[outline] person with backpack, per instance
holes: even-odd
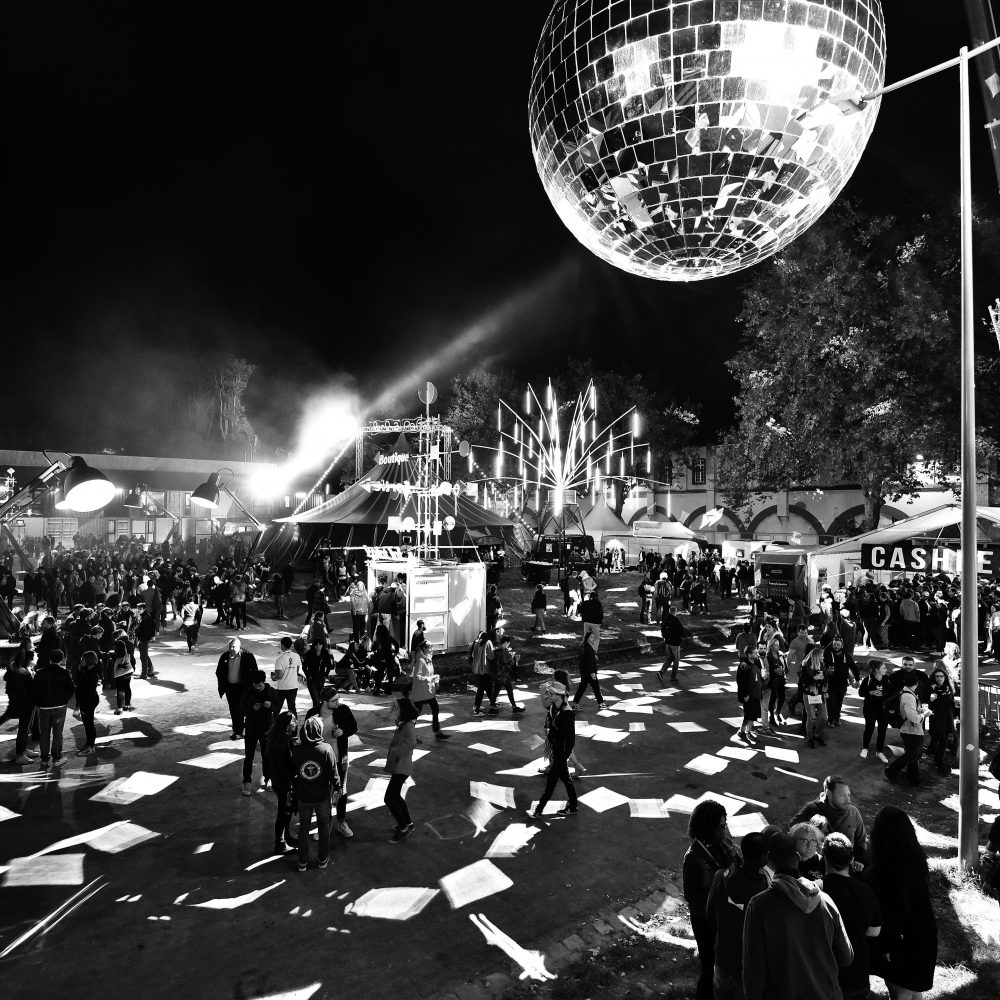
[[[868,757],[872,736],[876,733],[876,755],[881,762],[888,765],[889,761],[884,751],[888,720],[886,700],[889,686],[888,668],[884,660],[872,657],[868,663],[868,672],[862,680],[858,693],[863,700],[864,729],[860,757],[864,759]]]
[[[924,720],[932,712],[922,706],[917,693],[920,683],[917,670],[904,671],[903,686],[898,697],[898,717],[900,721],[899,730],[904,746],[904,753],[891,762],[884,770],[885,777],[893,783],[898,775],[905,767],[910,785],[920,785],[919,761],[923,750]],[[893,721],[891,703],[890,705],[890,725]],[[912,668],[912,657],[909,664]]]
[[[676,614],[674,606],[668,604],[663,613],[661,623],[661,633],[664,643],[664,650],[665,662],[656,675],[661,684],[665,684],[664,673],[669,669],[671,682],[677,682],[677,671],[680,665],[680,649],[686,630]]]
[[[477,686],[474,698],[473,714],[478,716],[483,714],[481,708],[484,692],[490,700],[490,715],[496,714],[496,693],[493,689],[491,663],[495,656],[494,646],[486,631],[482,631],[469,647],[469,659],[472,665],[473,678]]]
[[[658,620],[661,620],[666,608],[669,604],[672,597],[673,590],[666,572],[661,571],[655,587],[655,605]]]

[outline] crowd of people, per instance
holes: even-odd
[[[784,826],[772,825],[744,836],[738,850],[729,834],[725,806],[715,801],[700,802],[691,813],[688,830],[691,842],[683,861],[683,894],[688,904],[701,967],[696,995],[699,1000],[762,1000],[773,997],[840,997],[861,1000],[869,995],[871,976],[882,977],[893,1000],[916,1000],[933,985],[937,953],[937,926],[930,895],[927,858],[908,814],[892,804],[880,808],[869,832],[844,779],[832,774],[825,779],[822,794],[799,809]]]

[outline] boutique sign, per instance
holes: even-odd
[[[960,573],[961,554],[958,550],[945,547],[916,544],[910,541],[900,541],[890,545],[861,544],[861,567],[865,569],[918,573]],[[977,549],[977,560],[978,574],[1000,579],[1000,545]]]

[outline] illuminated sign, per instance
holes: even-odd
[[[960,571],[961,553],[956,550],[941,546],[916,545],[909,541],[901,541],[891,545],[861,544],[861,568],[905,572],[955,573]],[[1000,545],[977,549],[977,574],[1000,578]]]
[[[633,537],[640,537],[657,538],[661,537],[661,523],[653,521],[637,521],[632,524],[633,532]]]
[[[378,465],[404,464],[408,462],[411,457],[406,454],[395,453],[391,454],[378,454],[377,461]]]

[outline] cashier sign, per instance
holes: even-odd
[[[908,541],[901,541],[891,545],[861,544],[861,567],[867,569],[907,572],[960,572],[961,553],[953,549],[915,544]],[[979,574],[1000,579],[1000,545],[977,549],[977,570]]]

